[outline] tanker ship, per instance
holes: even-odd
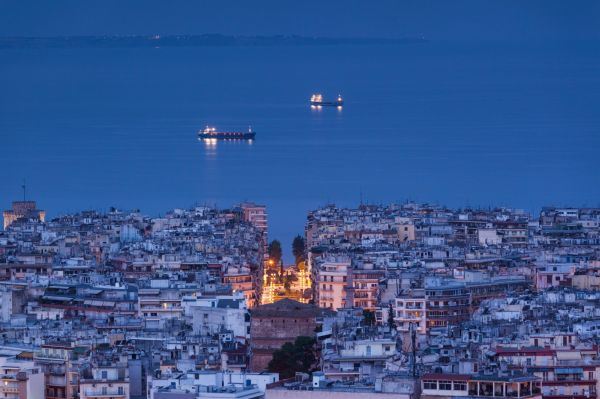
[[[344,103],[343,99],[341,95],[338,95],[337,99],[334,101],[326,101],[321,94],[313,94],[311,97],[310,101],[310,105],[313,106],[319,107],[320,106],[329,106],[342,107]]]
[[[206,126],[206,128],[198,132],[198,137],[201,139],[231,140],[253,140],[256,134],[250,126],[247,132],[241,131],[219,131],[214,127]]]

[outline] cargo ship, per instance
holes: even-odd
[[[231,140],[253,140],[256,134],[250,126],[247,132],[241,131],[219,131],[214,127],[206,126],[206,128],[198,132],[198,137],[201,139]]]
[[[344,102],[341,95],[338,95],[337,99],[334,101],[326,101],[324,100],[322,95],[320,94],[313,94],[311,97],[310,101],[310,105],[313,106],[317,107],[324,106],[330,106],[341,107],[343,106]]]

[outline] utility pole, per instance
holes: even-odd
[[[415,323],[412,322],[408,325],[410,326],[410,330],[412,347],[412,370],[413,378],[417,378],[416,361],[416,330],[414,326]]]
[[[26,182],[24,178],[23,180],[22,188],[23,192],[23,200],[25,203],[26,199]]]

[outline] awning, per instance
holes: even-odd
[[[557,351],[556,354],[557,360],[581,360],[581,353],[578,351]]]
[[[556,368],[555,370],[555,374],[583,374],[583,368]]]
[[[108,301],[92,300],[85,300],[84,303],[84,305],[97,307],[114,307],[115,303],[115,302]]]
[[[103,290],[101,289],[85,289],[86,293],[90,295],[96,295],[103,292]]]
[[[70,301],[74,299],[72,297],[56,296],[49,295],[45,295],[41,298],[45,300],[60,301]]]
[[[317,337],[319,338],[329,336],[333,335],[332,334],[332,330],[327,330],[325,331],[324,331],[317,333]]]

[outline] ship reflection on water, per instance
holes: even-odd
[[[311,111],[320,112],[323,110],[323,106],[319,105],[310,105]],[[343,108],[343,106],[339,105],[335,107],[338,112],[342,112]]]
[[[205,146],[208,147],[216,147],[219,142],[223,143],[227,143],[231,145],[238,144],[242,144],[242,145],[246,144],[246,143],[250,145],[253,144],[254,139],[242,140],[222,140],[211,138],[199,138],[198,141],[204,142]]]
[[[199,141],[203,141],[204,142],[206,147],[215,147],[217,144],[218,140],[216,139],[199,139]]]
[[[217,150],[219,146],[252,146],[254,141],[253,139],[245,140],[221,140],[213,138],[200,138],[197,140],[204,143],[205,153],[211,158],[217,156]]]

